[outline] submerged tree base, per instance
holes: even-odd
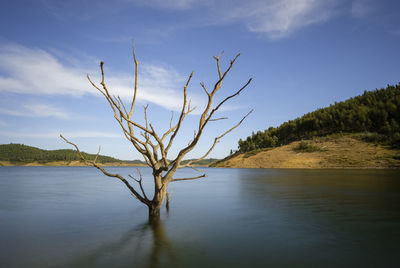
[[[149,213],[148,215],[149,219],[149,223],[154,223],[158,221],[160,221],[160,208],[155,208],[149,207]]]

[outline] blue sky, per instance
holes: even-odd
[[[219,114],[230,119],[210,123],[197,148],[188,157],[199,157],[212,143],[214,138],[239,121],[251,109],[255,110],[239,128],[224,137],[210,156],[222,158],[237,148],[237,141],[250,135],[252,131],[262,130],[300,116],[308,112],[388,84],[397,84],[400,80],[400,21],[398,1],[360,0],[230,0],[146,0],[81,1],[41,0],[36,1],[2,0],[0,13],[0,143],[22,143],[47,149],[70,148],[57,136],[62,133],[80,146],[82,150],[94,153],[102,145],[102,153],[123,159],[137,159],[141,158],[124,138],[106,102],[86,80],[86,73],[90,74],[95,81],[99,81],[99,61],[105,61],[106,82],[113,93],[129,101],[133,83],[132,40],[135,40],[136,54],[139,61],[139,89],[138,106],[149,104],[149,119],[160,132],[168,127],[172,110],[177,119],[182,99],[182,89],[190,72],[195,71],[189,91],[192,101],[198,108],[187,120],[176,142],[174,153],[191,139],[198,120],[198,114],[207,99],[199,84],[202,80],[210,88],[219,76],[213,56],[225,51],[221,58],[224,67],[238,52],[242,53],[217,97],[221,100],[239,88],[252,76],[253,80],[246,90],[222,109]],[[143,111],[137,108],[135,118],[143,122]]]

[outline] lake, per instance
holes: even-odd
[[[147,208],[134,198],[120,181],[103,176],[97,169],[87,167],[0,167],[0,267],[399,267],[400,247],[400,170],[304,170],[272,169],[205,169],[208,177],[198,180],[170,183],[171,203],[169,213],[163,208],[160,224],[147,224]],[[123,167],[108,168],[113,172],[136,175],[135,168]],[[142,168],[146,189],[152,189],[150,169]],[[176,177],[198,175],[193,169],[182,169]]]

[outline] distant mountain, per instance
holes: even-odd
[[[316,110],[296,119],[286,122],[277,127],[271,127],[263,131],[259,131],[246,138],[245,140],[239,139],[239,153],[249,152],[258,149],[278,147],[296,141],[329,135],[337,133],[368,133],[371,135],[365,135],[366,139],[373,139],[372,141],[380,141],[395,147],[400,147],[400,84],[393,86],[389,85],[385,88],[373,91],[364,91],[363,95],[354,97],[342,102],[336,102],[328,107]]]
[[[68,163],[75,162],[79,162],[80,159],[76,151],[71,149],[51,150],[45,150],[22,144],[12,144],[4,144],[0,145],[0,161],[7,162],[14,164],[23,164],[35,163],[42,164],[56,162],[61,162],[66,165],[71,165]],[[146,165],[145,161],[137,160],[121,160],[109,156],[99,155],[97,159],[99,163],[107,164],[111,163],[114,165]],[[205,166],[206,166],[217,160],[213,158],[204,159],[195,164]],[[93,160],[96,156],[96,155],[82,152],[86,159]],[[190,160],[185,160],[181,162],[184,164]],[[76,163],[71,164],[76,165]]]
[[[0,145],[0,161],[27,163],[36,162],[41,163],[61,161],[67,161],[65,162],[76,161],[80,161],[79,157],[76,151],[71,149],[51,150],[45,150],[34,147],[21,144],[4,144]],[[97,161],[101,163],[121,163],[132,162],[132,161],[123,161],[109,156],[99,155]],[[82,153],[88,159],[94,160],[96,155],[92,154]],[[140,160],[133,161],[143,163]]]

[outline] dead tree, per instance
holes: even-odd
[[[183,104],[177,122],[173,123],[173,118],[171,117],[170,128],[160,135],[155,130],[152,124],[148,122],[147,115],[147,106],[144,107],[144,114],[145,124],[136,123],[133,117],[136,102],[138,74],[138,67],[139,63],[136,59],[135,50],[133,46],[133,58],[135,66],[135,71],[133,95],[130,107],[125,106],[121,98],[112,95],[106,85],[103,65],[104,61],[100,63],[101,77],[101,81],[99,85],[95,84],[87,74],[87,78],[93,87],[94,87],[104,96],[112,110],[115,118],[122,130],[125,137],[143,157],[147,165],[151,168],[154,182],[154,193],[151,199],[146,194],[142,184],[142,177],[140,173],[138,179],[134,178],[140,188],[133,187],[127,179],[120,175],[110,173],[103,168],[101,164],[96,161],[97,157],[93,160],[87,159],[80,151],[77,145],[60,135],[66,142],[74,146],[80,157],[87,165],[94,166],[107,176],[117,178],[125,184],[133,195],[144,204],[148,206],[150,219],[155,217],[159,217],[161,208],[167,194],[167,188],[169,183],[173,182],[198,179],[204,177],[205,174],[187,178],[174,178],[174,175],[177,170],[184,167],[192,167],[197,162],[204,159],[209,155],[221,138],[239,126],[252,111],[248,113],[235,125],[217,137],[215,137],[213,142],[203,156],[195,160],[191,160],[182,165],[182,161],[186,154],[194,149],[203,133],[205,128],[208,123],[226,118],[216,118],[215,114],[224,103],[238,95],[248,86],[252,79],[251,78],[238,90],[225,98],[213,107],[213,101],[215,96],[240,54],[231,60],[229,65],[223,72],[220,65],[220,55],[214,57],[217,66],[218,78],[213,87],[209,90],[202,81],[200,84],[208,100],[206,105],[200,116],[198,127],[195,132],[193,139],[187,146],[179,150],[175,158],[172,160],[167,156],[185,118],[194,110],[191,106],[187,96],[187,88],[193,76],[193,71],[189,76],[183,90]]]

